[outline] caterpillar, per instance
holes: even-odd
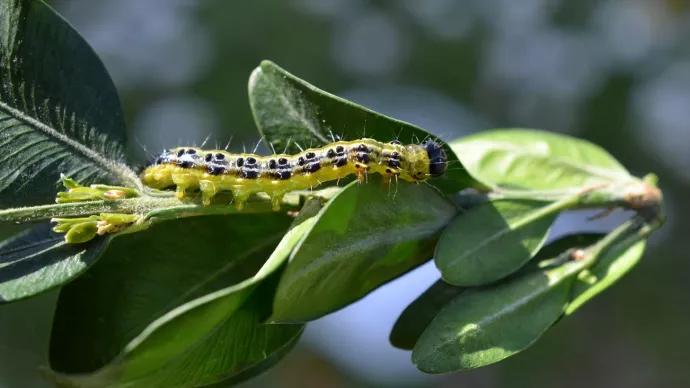
[[[142,182],[153,189],[164,189],[176,186],[176,196],[181,199],[187,196],[188,191],[198,189],[202,195],[202,203],[207,206],[216,194],[222,191],[232,191],[238,209],[242,209],[246,200],[253,194],[263,192],[272,197],[272,210],[279,210],[282,198],[288,192],[316,187],[324,182],[343,178],[351,174],[357,174],[359,181],[363,181],[367,173],[378,173],[391,178],[395,177],[410,182],[421,182],[444,174],[448,164],[447,156],[441,145],[434,141],[404,145],[397,139],[385,144],[374,139],[365,138],[354,141],[338,141],[319,148],[311,148],[295,155],[281,154],[266,156],[245,153],[235,154],[222,150],[205,150],[195,147],[181,147],[165,150],[141,173]]]

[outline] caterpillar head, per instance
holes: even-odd
[[[407,147],[408,151],[409,159],[407,166],[407,174],[411,177],[410,181],[417,182],[424,181],[432,177],[437,177],[443,175],[447,168],[447,156],[443,148],[439,143],[430,140],[424,143],[411,145]]]
[[[437,143],[433,141],[429,141],[423,144],[423,146],[426,150],[429,161],[429,166],[428,166],[430,177],[438,177],[444,174],[447,168],[447,156],[441,144]]]

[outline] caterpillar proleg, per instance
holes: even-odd
[[[241,210],[251,194],[263,192],[271,197],[273,210],[279,210],[281,200],[286,193],[315,187],[324,182],[342,178],[355,173],[362,182],[367,173],[376,173],[410,182],[421,182],[433,177],[441,176],[447,169],[447,156],[441,145],[433,140],[418,144],[403,145],[397,140],[386,143],[366,138],[353,141],[338,141],[319,148],[311,148],[294,155],[281,154],[266,156],[251,154],[235,154],[220,150],[205,150],[194,147],[180,147],[164,151],[141,175],[142,182],[151,188],[162,189],[176,186],[176,194],[181,200],[190,191],[198,189],[202,195],[202,202],[207,206],[216,194],[222,191],[232,191],[237,208]]]

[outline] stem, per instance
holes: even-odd
[[[607,183],[580,188],[574,188],[559,190],[499,190],[482,196],[488,196],[489,200],[508,199],[525,200],[557,201],[563,198],[578,197],[578,201],[570,209],[607,208],[614,208],[619,207],[640,212],[649,212],[656,213],[661,205],[663,200],[662,192],[655,186],[654,179],[650,178],[641,179],[633,178],[627,181]],[[469,194],[472,196],[477,194]]]
[[[167,205],[170,206],[174,201],[170,198],[153,200],[149,197],[127,199],[92,201],[44,205],[0,210],[0,222],[28,222],[44,220],[59,217],[67,217],[84,216],[107,212],[108,213],[132,213],[144,211],[148,208],[162,207]]]
[[[271,212],[271,201],[258,197],[247,202],[245,209],[239,211],[231,204],[216,204],[204,206],[199,203],[180,200],[173,196],[143,196],[135,198],[115,200],[103,200],[56,204],[0,210],[0,222],[9,222],[20,223],[46,220],[54,218],[80,217],[103,213],[143,214],[145,220],[156,218],[156,221],[190,216],[219,215],[238,213],[248,213]],[[300,196],[286,196],[283,204],[285,208],[294,209],[299,205]]]
[[[661,227],[664,223],[664,219],[660,214],[653,222],[648,222],[645,216],[638,214],[625,222],[595,244],[585,250],[581,259],[583,263],[582,269],[587,269],[594,265],[601,256],[615,245],[620,244],[631,244],[636,241],[646,238],[655,230]]]

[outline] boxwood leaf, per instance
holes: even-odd
[[[452,285],[440,279],[416,299],[406,308],[395,323],[390,335],[391,344],[401,349],[412,350],[414,346],[426,328],[447,304],[469,288]],[[533,259],[516,273],[510,276],[520,276],[540,269],[542,264],[546,264],[549,260],[572,248],[584,248],[594,243],[606,234],[600,233],[579,233],[564,236],[544,246]]]
[[[475,368],[491,364],[517,353],[533,344],[562,314],[569,297],[569,293],[572,282],[580,267],[580,263],[570,262],[562,266],[544,271],[529,273],[494,286],[474,289],[461,293],[440,312],[424,332],[414,347],[412,354],[412,362],[422,371],[428,373],[444,373]]]
[[[278,150],[300,151],[295,142],[303,147],[322,146],[333,141],[336,135],[345,140],[351,140],[367,137],[383,141],[389,141],[399,138],[403,142],[419,142],[435,137],[422,129],[408,123],[393,119],[319,89],[289,73],[270,61],[262,61],[252,74],[249,83],[249,98],[255,121],[263,137]],[[482,186],[469,175],[448,145],[443,144],[452,167],[444,176],[428,181],[447,193],[453,193],[468,187]]]
[[[49,222],[24,231],[0,243],[0,303],[12,302],[31,297],[62,285],[81,275],[105,250],[110,240],[110,237],[99,237],[84,244],[69,244],[65,242],[64,234],[58,234],[52,231]]]
[[[125,129],[122,111],[117,92],[101,61],[78,33],[49,7],[39,0],[3,1],[0,8],[0,156],[0,208],[52,202],[61,172],[83,183],[108,180],[135,186],[137,178],[129,168],[117,162],[124,161]]]
[[[406,308],[398,318],[393,327],[389,338],[392,345],[398,348],[411,351],[424,331],[437,315],[448,303],[469,288],[455,286],[448,283],[441,279],[436,282]]]
[[[570,315],[580,308],[587,302],[616,282],[635,266],[643,256],[646,245],[646,239],[641,237],[639,239],[621,242],[604,253],[591,268],[587,271],[586,276],[579,277],[573,285],[571,301],[566,309],[565,314]]]
[[[339,309],[361,298],[376,288],[408,271],[429,259],[437,238],[437,233],[452,219],[457,209],[430,186],[401,183],[390,191],[381,187],[382,178],[370,176],[367,184],[352,183],[330,200],[320,214],[316,223],[292,254],[290,262],[282,276],[276,295],[272,320],[276,322],[303,322],[315,319]]]
[[[545,242],[553,222],[558,214],[558,203],[529,200],[497,200],[474,207],[454,219],[444,231],[437,246],[434,258],[435,262],[445,281],[458,286],[475,286],[489,283],[502,278],[517,270],[534,256]]]
[[[134,387],[177,386],[182,387],[213,383],[230,377],[252,367],[280,350],[302,331],[301,325],[279,326],[260,324],[269,315],[273,288],[258,301],[247,302],[282,265],[303,232],[309,229],[310,218],[283,237],[291,218],[278,214],[237,214],[230,216],[196,217],[157,225],[146,231],[117,238],[102,259],[85,274],[62,290],[55,317],[50,350],[51,378],[59,383],[103,387],[125,384]],[[284,237],[293,243],[279,243]]]
[[[139,388],[198,387],[219,383],[239,382],[251,375],[255,376],[277,363],[294,347],[304,330],[305,324],[270,325],[262,323],[270,313],[270,309],[277,278],[272,275],[271,280],[261,284],[231,316],[210,332],[200,345],[192,347],[180,357],[174,358],[158,369],[134,381],[126,383],[128,387]]]
[[[451,146],[459,157],[472,176],[486,185],[493,188],[506,187],[513,189],[540,190],[561,190],[605,183],[623,181],[632,179],[626,169],[604,149],[587,141],[567,136],[537,130],[523,129],[499,129],[482,132],[452,141]]]
[[[276,365],[279,362],[295,347],[301,337],[302,331],[297,335],[295,336],[279,350],[275,352],[259,363],[227,379],[204,387],[207,388],[226,388],[235,386],[241,383],[254,378],[260,375]],[[280,325],[287,327],[303,327],[307,325]]]

